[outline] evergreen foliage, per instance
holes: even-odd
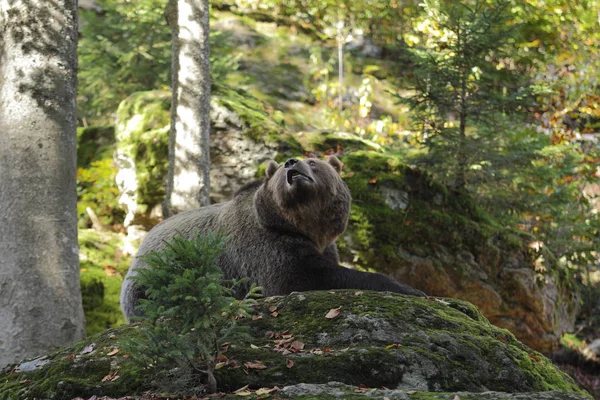
[[[216,263],[219,256],[224,250],[225,237],[212,235],[198,236],[192,240],[188,240],[178,237],[167,243],[162,251],[150,253],[143,258],[149,268],[143,270],[134,278],[137,285],[144,288],[147,298],[141,300],[138,309],[143,312],[149,323],[140,325],[140,338],[126,344],[131,352],[144,367],[153,369],[161,379],[157,382],[157,386],[164,391],[175,393],[184,388],[195,387],[200,391],[206,390],[213,392],[217,389],[214,374],[218,359],[227,341],[245,333],[236,323],[237,319],[249,316],[258,289],[252,285],[244,300],[235,300],[234,295],[235,289],[247,284],[247,280],[223,281],[223,274]]]
[[[411,49],[412,59],[414,63],[413,78],[415,95],[405,99],[410,105],[415,117],[416,130],[421,132],[423,144],[429,149],[423,161],[434,169],[442,179],[455,188],[463,188],[473,173],[482,169],[475,166],[491,152],[497,151],[506,127],[502,120],[507,115],[521,109],[527,86],[516,70],[507,67],[503,58],[508,56],[507,51],[517,32],[509,23],[511,15],[508,1],[501,0],[493,1],[477,0],[473,2],[448,2],[432,0],[423,3],[425,14],[419,28],[421,33],[412,40],[419,44]]]
[[[81,37],[78,44],[79,68],[78,112],[79,118],[91,124],[109,124],[114,122],[114,114],[120,102],[134,92],[159,89],[170,90],[171,72],[171,30],[166,21],[164,14],[166,2],[162,0],[127,1],[97,0],[103,10],[100,14],[95,11],[81,11]],[[238,68],[238,56],[231,53],[231,46],[226,35],[211,31],[210,37],[211,59],[211,77],[214,82],[221,82],[231,72]]]

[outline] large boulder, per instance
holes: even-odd
[[[464,301],[436,298],[424,299],[383,292],[345,291],[291,293],[287,296],[261,299],[255,309],[256,317],[240,322],[250,328],[250,338],[229,344],[226,354],[227,364],[215,372],[219,390],[230,392],[248,385],[249,389],[287,387],[276,397],[297,398],[335,391],[342,393],[349,389],[344,385],[361,386],[354,393],[382,395],[393,399],[421,399],[424,392],[463,392],[460,398],[524,398],[585,399],[591,397],[542,355],[519,342],[510,332],[492,325],[474,306]],[[141,325],[126,325],[89,338],[75,345],[40,359],[11,366],[0,375],[0,398],[9,400],[30,398],[61,399],[107,395],[120,396],[140,393],[150,388],[154,377],[150,365],[142,370],[121,347],[122,341],[135,335]],[[389,388],[377,394],[369,388]]]

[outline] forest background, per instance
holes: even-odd
[[[577,337],[569,335],[568,342],[575,345],[597,338],[600,324],[599,223],[597,209],[600,120],[600,9],[595,1],[519,0],[428,1],[237,0],[212,2],[211,25],[220,26],[233,13],[242,21],[234,30],[268,21],[287,29],[274,32],[282,48],[258,52],[216,28],[211,34],[212,91],[218,94],[232,89],[260,104],[277,130],[286,132],[341,131],[402,158],[406,164],[415,165],[454,191],[467,192],[496,223],[531,234],[532,242],[549,248],[559,267],[575,278],[583,298]],[[171,70],[171,31],[164,18],[165,2],[157,0],[97,0],[80,13],[78,117],[81,125],[80,140],[86,127],[114,126],[119,104],[135,92],[154,90],[169,92]],[[87,259],[82,259],[82,288],[89,334],[122,322],[116,302],[98,304],[98,292],[117,298],[121,278],[131,259],[118,256],[119,239],[100,238],[98,232],[81,229],[80,246]],[[93,210],[103,226],[122,233],[124,213],[118,205],[117,168],[111,157],[92,156],[80,143],[78,181],[80,229],[93,226],[87,207]],[[295,47],[288,34],[301,31],[304,42]]]

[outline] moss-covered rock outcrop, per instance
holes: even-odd
[[[448,299],[423,299],[387,293],[346,291],[292,293],[288,296],[262,299],[255,310],[257,317],[241,321],[250,328],[251,339],[230,344],[226,352],[227,364],[215,372],[220,391],[232,391],[247,385],[251,388],[295,385],[299,383],[322,384],[333,381],[370,388],[386,387],[392,389],[423,392],[478,392],[495,391],[513,393],[559,391],[566,398],[589,398],[569,377],[554,367],[548,359],[517,341],[510,332],[491,325],[474,306],[466,302]],[[64,399],[80,396],[104,395],[119,396],[140,393],[152,386],[152,368],[141,369],[121,347],[122,341],[135,335],[140,325],[129,325],[107,331],[34,362],[11,366],[0,377],[0,399],[22,399],[33,398]],[[324,317],[332,308],[340,311],[334,319]],[[258,359],[266,368],[253,368]]]
[[[355,151],[342,158],[345,164],[345,180],[352,192],[353,202],[348,231],[339,242],[343,257],[348,263],[385,273],[433,295],[459,298],[475,303],[493,324],[508,329],[524,342],[542,352],[549,352],[554,349],[563,333],[572,329],[578,306],[578,295],[569,277],[553,261],[552,255],[544,249],[537,250],[530,246],[534,238],[499,225],[485,214],[468,194],[451,191],[431,179],[423,172],[403,164],[400,158],[392,154],[370,151]]]
[[[165,182],[168,166],[168,146],[169,138],[171,93],[164,91],[135,92],[119,105],[116,128],[117,148],[115,159],[119,168],[117,179],[121,193],[120,203],[128,213],[124,225],[140,225],[149,228],[160,219],[160,207],[165,195]],[[281,142],[280,128],[265,108],[263,103],[246,92],[226,86],[220,85],[214,87],[211,105],[211,196],[214,202],[224,201],[233,195],[236,190],[256,175],[259,165],[275,157],[280,147],[287,148],[294,145],[293,139]]]

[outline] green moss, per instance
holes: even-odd
[[[354,199],[351,212],[349,229],[351,233],[358,264],[363,268],[375,266],[382,271],[392,271],[398,264],[397,248],[399,244],[409,253],[424,256],[432,253],[434,246],[442,246],[452,254],[458,254],[463,250],[492,259],[497,258],[501,252],[517,251],[526,252],[525,239],[517,233],[498,225],[476,205],[475,201],[467,194],[450,191],[421,171],[407,167],[397,155],[368,151],[356,151],[343,157],[345,180],[351,190]],[[387,204],[386,189],[405,195],[404,208],[394,210]],[[346,244],[340,242],[340,249],[349,249]]]
[[[121,103],[117,111],[118,121],[116,131],[119,149],[133,159],[138,183],[137,195],[139,204],[144,204],[151,208],[161,203],[165,195],[165,179],[168,169],[168,150],[170,119],[171,93],[164,91],[151,91],[147,92],[138,92],[131,95]]]
[[[583,341],[573,334],[567,333],[562,336],[560,341],[561,345],[567,348],[578,350],[580,350],[586,347],[586,346]]]
[[[368,150],[382,152],[384,148],[376,143],[365,139],[353,133],[337,132],[326,130],[321,130],[310,132],[303,132],[301,136],[297,137],[306,152],[314,152],[321,153],[331,151],[337,152],[346,151]]]
[[[296,293],[288,296],[261,300],[255,311],[261,317],[239,321],[248,327],[252,338],[233,342],[226,351],[230,364],[217,370],[216,375],[220,390],[234,390],[248,384],[251,388],[291,385],[299,382],[318,383],[337,381],[355,385],[398,387],[407,388],[419,381],[432,391],[480,391],[485,389],[513,392],[557,390],[584,394],[573,381],[551,364],[549,360],[520,343],[508,332],[493,326],[469,303],[451,299],[426,299],[366,291],[344,291]],[[141,371],[123,351],[109,356],[109,352],[120,347],[123,340],[135,340],[138,325],[129,325],[91,337],[76,345],[53,354],[47,367],[28,373],[0,375],[0,392],[15,393],[15,382],[27,381],[19,387],[32,397],[57,398],[98,395],[122,396],[141,392],[153,378],[151,368]],[[302,351],[283,354],[276,349],[282,334],[305,345]],[[259,360],[267,367],[261,370],[246,367],[243,363]],[[333,319],[325,318],[327,311],[341,306],[339,316]],[[113,382],[102,382],[102,378],[112,372],[120,376]],[[82,350],[91,343],[95,343],[93,353],[83,354]]]
[[[237,114],[245,125],[245,134],[249,137],[256,141],[265,141],[267,142],[275,140],[281,136],[281,128],[273,119],[271,113],[267,109],[265,104],[244,90],[216,83],[213,87],[213,99]]]
[[[140,392],[149,387],[149,377],[140,371],[125,354],[121,353],[109,356],[110,352],[119,348],[120,340],[135,334],[136,330],[135,326],[124,326],[117,330],[108,330],[96,335],[91,336],[73,346],[61,350],[46,357],[49,362],[46,366],[33,371],[0,375],[0,397],[4,400],[19,400],[29,398],[39,398],[60,400],[78,397],[105,396],[112,396],[117,397]],[[104,379],[112,373],[119,378],[112,380]]]
[[[104,127],[97,127],[77,128],[77,162],[78,168],[87,168],[92,161],[112,158],[112,155],[116,141],[114,127],[110,126]]]
[[[83,303],[86,322],[86,329],[88,336],[125,323],[119,304],[120,291],[122,280],[131,262],[131,258],[122,254],[120,250],[122,243],[122,236],[112,232],[99,232],[92,230],[79,230],[80,262],[80,277]]]

